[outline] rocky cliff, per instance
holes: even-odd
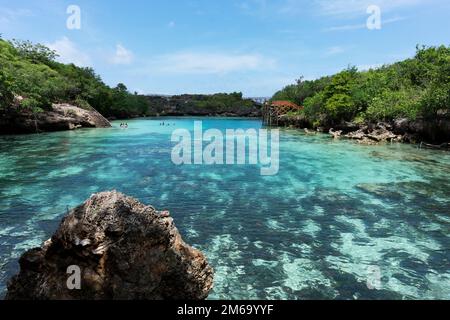
[[[450,142],[450,114],[442,114],[431,119],[418,118],[414,120],[403,119],[399,119],[389,122],[385,122],[365,123],[359,124],[351,122],[342,122],[342,123],[319,128],[315,127],[302,116],[290,116],[284,115],[279,117],[277,124],[281,126],[312,129],[323,132],[328,132],[336,138],[341,137],[347,138],[358,141],[364,144],[371,144],[380,142],[393,141],[411,143],[416,143],[427,142],[440,144]]]
[[[4,111],[0,111],[0,134],[10,134],[33,133],[56,131],[72,130],[80,128],[103,128],[112,126],[101,114],[94,110],[87,110],[68,104],[53,104],[51,110],[47,110],[43,112],[35,114],[34,113],[20,110],[20,112],[13,108]]]
[[[26,252],[20,259],[20,273],[10,281],[6,298],[11,300],[36,299],[67,299],[71,300],[114,299],[205,299],[213,286],[213,271],[202,253],[184,243],[168,212],[158,212],[153,207],[144,205],[134,199],[115,191],[95,194],[83,204],[73,210],[65,217],[56,233],[41,247]],[[77,286],[76,270],[80,271],[79,288],[73,288]]]

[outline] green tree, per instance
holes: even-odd
[[[406,89],[395,91],[387,89],[380,93],[380,94],[373,98],[365,114],[365,118],[372,121],[388,121],[405,117],[411,119],[415,119],[418,115],[420,111],[420,99],[422,92],[404,88]]]
[[[12,78],[8,76],[8,75],[5,71],[4,67],[0,64],[0,109],[4,109],[8,108],[12,104],[14,97],[12,90]]]
[[[351,120],[356,114],[356,105],[352,97],[352,93],[356,83],[357,71],[355,68],[350,68],[343,71],[334,76],[329,84],[324,88],[325,108],[327,115],[331,122],[336,122],[342,120]]]
[[[24,41],[13,39],[11,42],[14,47],[17,51],[19,55],[35,63],[43,63],[48,64],[54,61],[58,56],[55,51],[50,49],[42,44],[35,44],[29,41]]]
[[[324,91],[319,91],[314,95],[305,99],[304,104],[304,113],[306,117],[311,123],[314,126],[319,126],[325,123],[326,117],[326,110],[324,109],[325,101]]]

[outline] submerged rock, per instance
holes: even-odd
[[[213,285],[213,270],[209,265],[201,252],[184,243],[168,212],[158,213],[153,207],[144,205],[134,199],[113,191],[93,195],[85,203],[71,211],[63,220],[58,230],[43,246],[26,252],[20,259],[21,272],[10,280],[6,298],[11,300],[36,299],[79,299],[83,300],[104,299],[206,299]],[[77,287],[76,272],[77,268],[80,272],[79,290]]]

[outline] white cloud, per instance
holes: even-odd
[[[383,12],[387,12],[391,11],[395,9],[417,5],[425,1],[423,0],[316,0],[315,2],[319,9],[320,13],[325,15],[342,16],[352,17],[360,15],[367,15],[366,9],[371,5],[376,5],[380,7]]]
[[[357,68],[359,71],[363,71],[374,70],[382,67],[384,65],[382,64],[369,64],[367,65],[358,65]]]
[[[421,4],[441,1],[443,0],[311,0],[279,0],[275,1],[259,0],[235,0],[238,8],[244,13],[257,16],[264,18],[269,18],[275,15],[288,16],[295,16],[302,17],[312,11],[321,15],[332,16],[343,18],[353,18],[367,15],[367,8],[372,5],[376,5],[380,7],[383,13],[390,12],[399,9],[410,7]]]
[[[78,66],[82,67],[93,66],[90,57],[85,53],[78,49],[76,45],[66,37],[64,37],[52,43],[47,43],[46,46],[55,51],[56,51],[59,56],[58,60],[63,63],[72,63]]]
[[[110,58],[110,63],[118,65],[121,64],[131,64],[133,60],[134,56],[132,52],[124,47],[123,45],[119,44],[117,44],[115,53],[111,59]]]
[[[33,14],[30,10],[26,9],[14,9],[4,8],[0,8],[0,14],[2,21],[9,21],[14,20],[21,17],[29,17],[33,16]]]
[[[332,56],[346,52],[345,51],[345,49],[343,47],[339,46],[335,46],[328,48],[325,54],[327,56]]]
[[[309,10],[308,6],[309,6],[308,0],[307,2],[296,0],[284,0],[280,5],[278,8],[277,13],[278,13],[282,15],[294,15],[299,16],[304,15],[307,10]]]
[[[241,11],[243,13],[249,15],[256,16],[260,18],[271,18],[275,15],[288,16],[296,16],[305,14],[305,11],[308,10],[309,4],[309,0],[306,1],[302,0],[280,0],[276,1],[260,0],[234,0],[237,2],[237,6]]]
[[[231,54],[217,53],[195,52],[183,52],[166,55],[161,57],[154,62],[154,66],[158,71],[162,72],[180,74],[225,74],[229,72],[255,70],[262,68],[269,68],[275,66],[275,61],[271,59],[268,59],[256,54]]]
[[[363,29],[367,28],[367,25],[368,24],[364,23],[362,24],[344,25],[340,26],[336,26],[328,28],[327,28],[323,31],[343,31],[354,30]],[[386,25],[405,20],[407,19],[404,17],[393,17],[395,18],[386,19],[382,19],[381,22],[382,28],[384,24],[385,25]]]
[[[12,9],[1,7],[0,8],[0,26],[3,28],[12,27],[13,22],[20,22],[18,21],[22,18],[26,18],[31,17],[34,15],[33,14],[30,10],[26,9]]]
[[[358,24],[346,25],[330,27],[325,29],[324,31],[341,31],[356,30],[363,29],[367,28],[367,24],[365,23],[361,24]]]
[[[266,12],[268,8],[268,4],[266,0],[248,0],[242,1],[242,0],[236,2],[237,7],[244,13],[254,15],[264,15]]]

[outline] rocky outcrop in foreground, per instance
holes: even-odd
[[[6,111],[0,116],[0,134],[11,134],[34,133],[59,131],[72,130],[80,128],[102,128],[111,127],[111,124],[101,114],[94,110],[87,110],[68,104],[53,104],[51,110],[47,110],[43,112],[35,114],[21,110],[20,112],[13,108]]]
[[[95,194],[83,204],[73,210],[65,217],[56,233],[40,248],[33,249],[25,253],[20,260],[20,273],[10,281],[6,298],[11,300],[36,299],[79,299],[83,300],[104,299],[159,299],[205,299],[213,286],[213,271],[202,253],[184,243],[168,212],[158,212],[153,207],[144,205],[134,199],[115,191]],[[77,286],[76,271],[77,267],[80,271],[80,289],[72,289]]]

